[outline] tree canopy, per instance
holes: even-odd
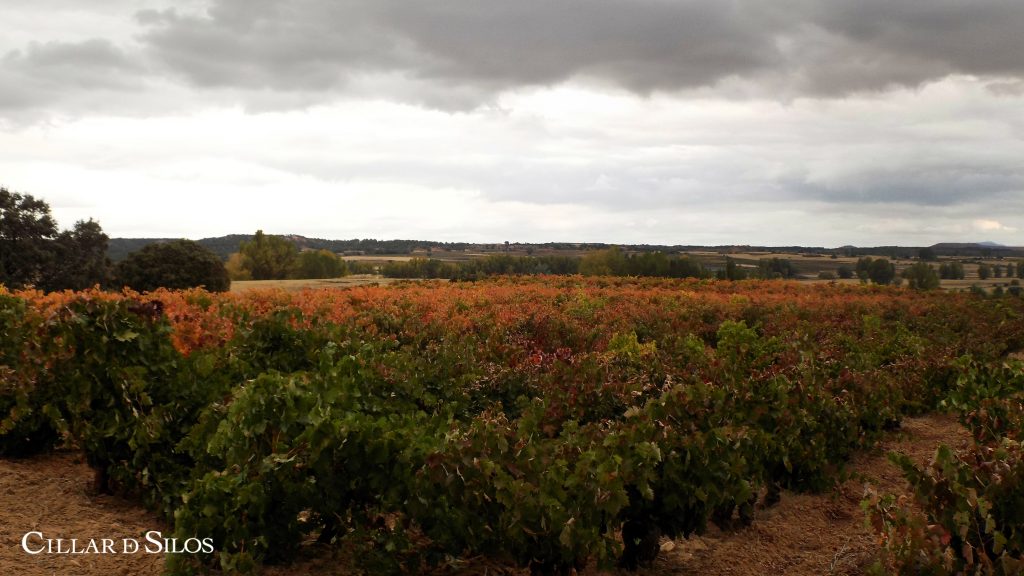
[[[250,272],[253,280],[283,279],[287,278],[292,270],[298,255],[298,250],[294,243],[290,242],[281,236],[265,235],[262,230],[258,230],[252,241],[242,242],[239,252],[242,256],[242,267]]]
[[[151,291],[159,288],[178,289],[202,287],[210,291],[218,292],[227,291],[230,287],[230,279],[223,263],[216,254],[191,240],[178,240],[170,242],[151,244],[138,251],[131,254],[117,266],[117,280],[119,284],[140,291]]]
[[[10,288],[18,288],[36,284],[41,280],[53,258],[50,248],[50,243],[57,234],[57,226],[50,213],[50,208],[48,204],[31,196],[12,192],[0,187],[0,282]]]
[[[14,289],[32,286],[50,291],[87,288],[97,284],[105,284],[110,278],[110,264],[106,256],[108,238],[98,223],[92,220],[76,222],[74,229],[59,232],[46,202],[26,194],[14,193],[0,187],[0,284]]]

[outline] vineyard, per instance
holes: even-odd
[[[1024,300],[864,286],[800,285],[786,282],[554,277],[448,284],[424,283],[287,293],[279,290],[215,295],[200,290],[114,294],[97,291],[50,293],[0,291],[0,457],[25,457],[63,444],[80,448],[95,474],[95,489],[134,497],[163,516],[180,539],[212,537],[214,551],[167,556],[171,574],[190,574],[210,568],[243,572],[290,561],[310,542],[355,548],[360,569],[373,573],[416,573],[481,555],[544,574],[563,574],[588,566],[634,569],[649,565],[659,553],[660,538],[740,528],[778,500],[781,490],[820,491],[833,486],[853,453],[873,446],[905,416],[943,410],[957,414],[976,439],[964,452],[942,449],[926,468],[894,455],[917,494],[916,502],[873,493],[863,505],[884,546],[880,570],[906,574],[1014,574],[1024,571],[1024,369],[1006,356],[1024,348]]]

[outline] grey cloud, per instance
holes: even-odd
[[[558,0],[511,2],[502,0],[403,2],[392,0],[304,0],[293,2],[217,0],[205,14],[180,14],[172,11],[139,13],[138,20],[147,29],[141,38],[156,58],[197,85],[261,88],[282,91],[337,90],[357,76],[398,74],[459,89],[474,88],[482,98],[506,88],[554,84],[574,77],[606,82],[639,93],[678,90],[713,85],[727,78],[745,78],[774,90],[780,87],[799,94],[830,95],[918,84],[954,73],[1006,77],[1024,76],[1024,34],[1024,6],[1015,0],[993,0],[969,3],[956,0],[784,0],[768,3],[758,0]]]
[[[939,166],[908,166],[898,169],[866,169],[854,174],[824,182],[811,179],[787,180],[783,188],[797,199],[819,201],[829,203],[894,205],[899,204],[929,207],[951,207],[979,203],[996,206],[1005,201],[1016,201],[1024,195],[1024,171],[1007,166],[958,164],[952,163]]]
[[[43,107],[71,99],[78,99],[96,92],[107,94],[141,89],[142,64],[105,39],[92,39],[74,43],[56,42],[32,43],[22,50],[11,51],[0,58],[0,111],[6,110]]]

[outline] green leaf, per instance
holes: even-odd
[[[115,333],[115,339],[121,342],[128,342],[133,340],[137,338],[139,334],[129,329],[128,329]]]

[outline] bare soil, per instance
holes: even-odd
[[[857,455],[850,464],[850,478],[833,492],[818,495],[784,493],[780,504],[757,512],[753,526],[728,534],[713,529],[704,535],[662,544],[663,551],[653,568],[640,572],[649,575],[756,576],[767,575],[861,575],[877,556],[877,540],[866,526],[859,504],[868,484],[884,492],[905,492],[907,488],[898,470],[884,456],[890,450],[902,451],[921,464],[929,460],[940,443],[961,447],[970,435],[950,416],[933,415],[906,419],[900,431],[892,434],[874,451]],[[23,460],[0,460],[0,575],[50,576],[55,575],[160,575],[164,556],[157,554],[28,555],[21,550],[21,539],[27,531],[40,531],[48,538],[78,538],[80,548],[91,538],[136,538],[143,542],[146,531],[157,530],[169,536],[170,530],[157,517],[127,500],[92,493],[92,474],[76,452],[59,452]],[[311,547],[294,566],[265,568],[264,574],[271,576],[302,576],[315,574],[354,575],[345,553]],[[529,573],[494,564],[482,558],[466,562],[458,574],[524,574]]]

